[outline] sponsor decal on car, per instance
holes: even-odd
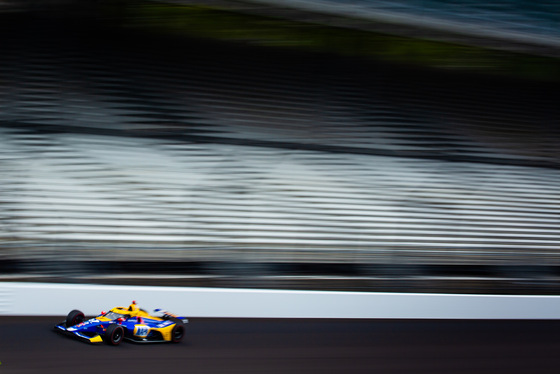
[[[166,321],[157,325],[157,328],[161,328],[166,327],[174,323],[170,321]]]

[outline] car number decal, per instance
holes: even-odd
[[[135,325],[134,334],[135,335],[139,337],[145,337],[147,336],[149,331],[149,327],[145,325]]]

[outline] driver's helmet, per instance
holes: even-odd
[[[136,304],[136,301],[132,301],[132,304],[129,305],[128,310],[130,312],[138,312],[139,310],[139,309]]]

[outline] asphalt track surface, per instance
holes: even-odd
[[[494,373],[557,373],[560,362],[560,321],[490,321],[428,320],[310,320],[191,319],[184,340],[179,344],[157,344],[147,345],[124,343],[117,347],[86,344],[55,333],[52,328],[63,317],[0,317],[0,373],[100,373],[121,370],[131,373],[155,372],[216,373]]]

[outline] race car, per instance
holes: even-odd
[[[157,308],[154,312],[162,314],[158,316],[153,316],[143,309],[138,308],[135,301],[128,307],[116,307],[107,312],[102,312],[96,317],[86,320],[84,314],[78,310],[72,310],[67,316],[66,320],[54,326],[56,331],[75,337],[90,343],[100,343],[104,342],[110,345],[118,345],[124,340],[141,343],[169,342],[178,343],[183,337],[185,330],[185,323],[189,323],[186,318],[177,316]]]

